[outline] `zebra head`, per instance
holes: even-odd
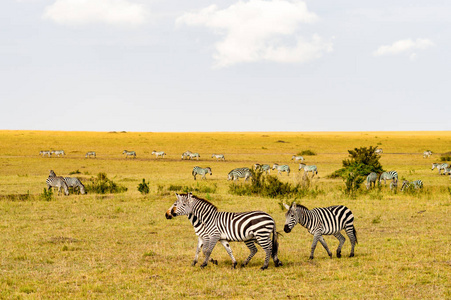
[[[210,167],[206,167],[205,169],[207,174],[208,172],[211,176],[212,175],[212,171]]]
[[[273,170],[278,167],[278,164],[274,163],[272,169]]]
[[[299,171],[305,167],[306,165],[307,164],[300,163],[299,166]]]
[[[85,186],[80,182],[79,186],[80,192],[82,195],[88,194],[87,193],[85,189]]]
[[[296,209],[297,206],[295,202],[293,202],[290,207],[284,203],[284,207],[288,210],[285,216],[286,216],[286,220],[284,228],[284,231],[287,233],[291,232],[292,228],[297,224],[299,219],[298,219],[297,215],[298,213]]]
[[[434,170],[434,168],[436,168],[441,164],[437,163],[432,163],[432,169],[430,170]]]
[[[156,150],[153,150],[151,154],[152,154],[152,155],[156,153]]]
[[[182,194],[178,194],[176,193],[177,200],[175,202],[172,207],[170,211],[171,215],[174,217],[181,215],[187,215],[191,214],[193,202],[192,193]]]

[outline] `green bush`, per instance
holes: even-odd
[[[70,175],[77,174],[81,174],[81,172],[77,169],[78,170],[72,171],[68,174]]]
[[[111,180],[107,178],[107,177],[106,173],[98,173],[97,177],[95,178],[90,178],[91,182],[86,185],[85,187],[88,193],[106,194],[109,193],[119,193],[127,191],[127,188],[123,186],[117,184]]]
[[[440,159],[442,162],[451,161],[451,152],[447,152],[447,153],[442,154],[440,158]]]
[[[42,194],[40,194],[40,199],[46,201],[51,201],[53,197],[53,192],[52,188],[49,188],[48,191],[45,187]]]
[[[166,189],[169,191],[186,193],[190,192],[205,193],[215,193],[217,189],[217,184],[215,183],[211,185],[201,184],[198,182],[193,186],[172,185],[172,184]]]
[[[144,179],[141,181],[143,182],[138,185],[138,191],[142,194],[144,195],[149,193],[150,191],[148,183],[145,182],[145,179]]]
[[[297,153],[298,156],[312,156],[317,155],[317,153],[311,150],[307,149]]]

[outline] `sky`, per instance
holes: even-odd
[[[209,0],[1,0],[0,8],[0,129],[27,130],[182,132],[249,131],[372,131],[451,130],[451,0],[354,1],[348,0]]]

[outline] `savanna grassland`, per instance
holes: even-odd
[[[449,176],[439,176],[436,170],[431,171],[431,163],[439,161],[440,153],[451,151],[451,132],[265,133],[164,133],[0,131],[0,299],[119,298],[170,299],[187,297],[204,298],[368,299],[451,299],[451,238],[450,229],[451,181]],[[265,256],[261,248],[246,268],[231,269],[231,260],[222,246],[218,244],[211,255],[219,265],[209,264],[206,268],[192,267],[197,238],[189,221],[184,215],[168,221],[163,215],[175,200],[173,186],[178,186],[212,202],[221,210],[234,211],[263,210],[274,217],[279,231],[283,232],[285,217],[277,199],[231,195],[226,175],[231,169],[261,163],[290,165],[292,174],[277,176],[284,182],[299,183],[302,179],[291,156],[303,150],[313,150],[317,155],[305,157],[307,164],[317,164],[319,173],[311,182],[310,188],[316,190],[301,199],[282,199],[287,203],[294,200],[310,208],[342,204],[352,209],[359,242],[355,250],[356,257],[349,258],[350,245],[347,237],[340,260],[334,256],[338,241],[330,236],[324,237],[334,255],[331,260],[319,242],[313,260],[309,260],[312,236],[298,224],[291,233],[279,237],[279,257],[284,264],[276,269],[271,261],[268,270],[260,271]],[[398,170],[400,180],[424,180],[424,190],[414,193],[391,192],[388,187],[368,191],[363,187],[354,198],[345,194],[343,180],[326,177],[339,168],[349,149],[362,146],[378,146],[384,150],[380,160],[385,170]],[[128,188],[126,192],[116,194],[56,195],[48,202],[41,198],[50,169],[65,177],[74,172],[84,183],[102,171],[114,182]],[[194,182],[191,172],[195,165],[212,168],[213,175]],[[231,247],[239,264],[248,256],[248,250],[243,243],[232,243]],[[67,155],[62,158],[41,158],[39,150],[63,149]],[[181,161],[181,154],[187,150],[200,153],[200,161]],[[136,188],[143,178],[149,182],[150,194],[142,195]],[[121,154],[124,149],[136,151],[137,159],[127,159]],[[216,161],[210,157],[214,153],[224,153],[226,162]],[[162,159],[151,155],[152,150],[165,151],[168,155]],[[85,153],[92,150],[97,152],[97,159],[85,159]],[[435,152],[430,159],[423,158],[422,154],[427,148]]]

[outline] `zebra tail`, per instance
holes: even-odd
[[[356,241],[356,244],[358,244],[357,235],[354,225],[353,228],[353,233],[355,237]]]
[[[278,251],[279,244],[278,241],[278,237],[279,233],[276,230],[275,225],[273,230],[272,245],[272,252],[271,256],[274,258],[277,255]]]

